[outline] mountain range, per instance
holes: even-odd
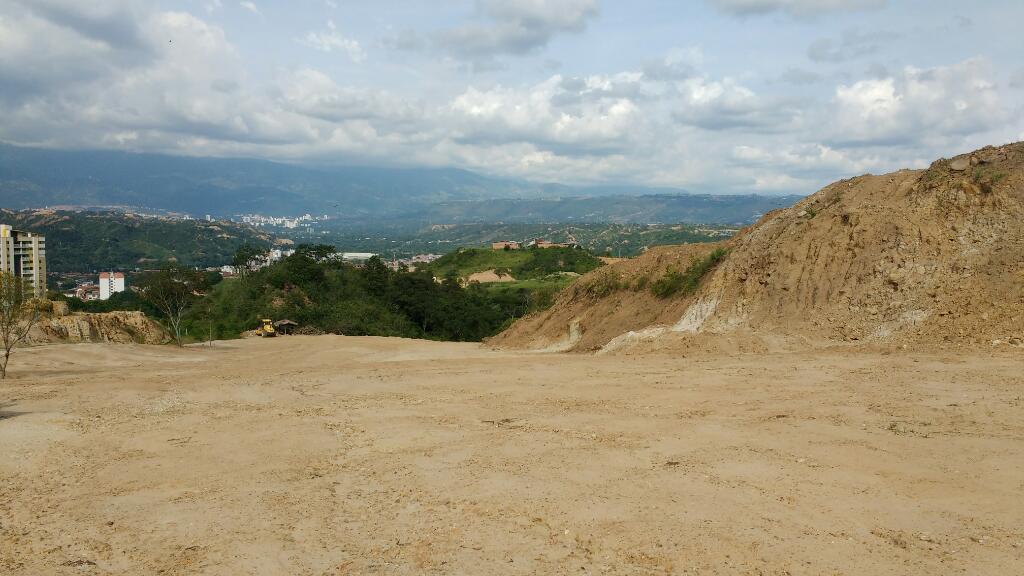
[[[110,151],[72,151],[0,145],[0,208],[22,209],[52,206],[117,207],[198,215],[230,216],[247,213],[278,215],[327,214],[352,223],[364,222],[367,217],[404,221],[456,222],[500,221],[519,222],[664,222],[749,223],[769,210],[793,204],[800,196],[728,195],[691,194],[680,189],[627,186],[574,186],[490,177],[463,170],[448,168],[388,168],[339,166],[319,167],[294,165],[254,159],[204,158]]]

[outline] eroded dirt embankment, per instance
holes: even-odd
[[[1024,177],[1024,142],[937,161],[926,170],[907,170],[880,176],[863,176],[834,183],[789,208],[772,212],[728,242],[728,256],[704,278],[695,294],[658,299],[646,289],[669,266],[682,267],[711,248],[695,246],[657,248],[629,263],[616,263],[590,273],[564,292],[550,310],[519,321],[491,343],[516,348],[594,350],[629,342],[655,345],[661,339],[693,340],[685,335],[700,334],[704,342],[729,342],[740,348],[762,348],[789,342],[802,345],[853,342],[893,346],[1019,346],[1024,344]]]
[[[140,312],[123,311],[104,313],[70,313],[63,302],[45,302],[39,319],[28,335],[28,344],[99,342],[119,343],[160,344],[168,341],[168,336],[163,328]]]

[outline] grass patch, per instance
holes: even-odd
[[[625,287],[622,282],[617,273],[609,270],[605,270],[580,286],[581,291],[587,295],[598,298],[605,297]]]
[[[971,175],[971,179],[986,194],[993,192],[993,186],[1007,177],[1007,173],[1002,171],[996,172],[991,169],[993,168],[979,166],[974,168]]]
[[[727,253],[726,249],[720,248],[713,251],[701,259],[695,259],[686,270],[681,272],[675,269],[669,269],[663,277],[655,281],[651,286],[651,293],[660,298],[667,298],[678,294],[685,295],[693,293],[697,288],[702,278],[720,262],[724,259]]]
[[[492,269],[520,280],[540,278],[559,272],[574,272],[582,275],[602,265],[601,261],[585,250],[569,248],[558,248],[507,250],[492,250],[488,248],[464,248],[448,254],[430,264],[429,268],[436,277],[443,277],[453,274],[459,277],[466,277],[473,273],[480,272]]]

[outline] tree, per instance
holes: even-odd
[[[186,311],[199,296],[199,292],[205,288],[205,280],[203,272],[172,266],[157,271],[146,273],[139,285],[144,299],[152,304],[165,318],[173,335],[176,344],[182,347],[181,330],[181,322]]]
[[[39,311],[33,304],[33,300],[27,297],[28,287],[22,279],[7,272],[0,272],[0,342],[3,346],[4,355],[0,364],[0,379],[6,379],[8,361],[14,347],[23,342],[27,337],[28,333],[39,317]]]
[[[332,259],[336,257],[337,253],[335,246],[327,244],[300,244],[295,249],[295,255],[302,256],[310,259],[317,263],[321,263]]]
[[[246,243],[239,247],[230,263],[243,275],[256,270],[266,259],[267,251],[255,245]]]
[[[387,291],[389,275],[389,271],[386,265],[379,256],[375,255],[368,259],[362,270],[363,277],[365,278],[367,289],[370,295],[377,298],[383,298]]]

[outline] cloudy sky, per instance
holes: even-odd
[[[931,160],[979,147],[1024,139],[1024,1],[777,0],[189,0],[154,2],[123,0],[0,0],[0,141],[61,148],[103,148],[215,156],[246,156],[293,162],[460,167],[492,175],[569,183],[626,183],[675,186],[703,192],[807,193],[836,178],[928,164]]]

